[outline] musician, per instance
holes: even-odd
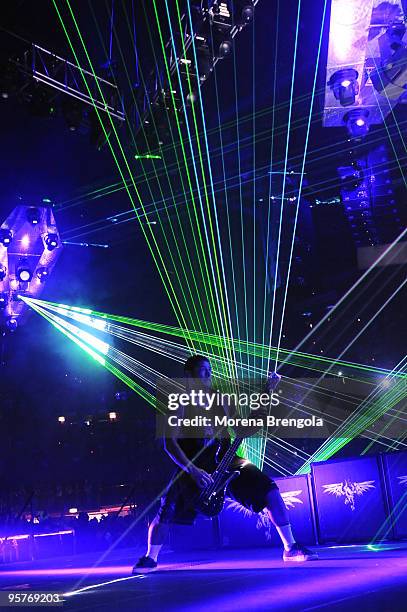
[[[161,505],[156,516],[150,525],[148,536],[148,547],[145,555],[140,558],[133,568],[133,573],[154,570],[157,566],[157,559],[161,548],[166,539],[170,523],[192,525],[197,515],[193,502],[193,490],[204,489],[213,482],[211,474],[216,468],[215,456],[219,446],[219,440],[213,437],[213,432],[207,431],[204,438],[185,439],[172,437],[165,440],[165,450],[179,469],[171,480],[161,501]],[[293,535],[287,510],[276,483],[253,464],[236,455],[231,466],[231,470],[238,470],[240,475],[229,483],[227,493],[245,507],[255,512],[259,512],[267,508],[271,519],[284,545],[283,560],[287,562],[300,562],[317,559],[317,555],[310,550],[298,544]],[[187,360],[184,366],[185,377],[199,382],[201,389],[210,391],[212,373],[209,359],[200,355],[194,355]],[[230,446],[230,440],[223,439],[222,445]],[[271,385],[270,378],[266,391],[270,391]],[[231,416],[225,407],[226,415]]]

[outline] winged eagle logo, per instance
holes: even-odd
[[[282,492],[281,495],[285,504],[287,508],[292,508],[297,504],[303,504],[303,501],[299,498],[300,494],[301,496],[302,490],[295,490],[297,491],[292,491]]]
[[[323,485],[324,493],[334,494],[337,497],[345,497],[344,501],[345,505],[349,505],[353,512],[355,509],[355,504],[356,496],[361,496],[370,489],[375,488],[374,484],[375,480],[371,480],[359,482],[353,482],[350,480],[345,480],[344,482],[325,485]]]
[[[226,497],[227,509],[240,513],[247,518],[257,517],[256,529],[260,529],[264,528],[265,530],[266,539],[270,540],[272,536],[273,526],[270,514],[267,508],[257,513],[252,510],[245,507],[235,500]],[[281,494],[284,502],[287,508],[296,506],[294,504],[303,504],[303,501],[299,497],[303,490],[296,490],[294,491],[289,491]]]
[[[403,476],[399,476],[396,478],[398,478],[400,482],[399,484],[402,485],[407,485],[407,475]]]

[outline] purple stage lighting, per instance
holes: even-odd
[[[31,280],[32,276],[32,271],[31,271],[27,261],[23,260],[24,261],[21,261],[16,271],[16,278],[21,282],[28,282]]]
[[[28,249],[28,248],[30,244],[30,236],[27,234],[26,234],[22,237],[21,242],[21,246],[24,250]]]
[[[13,332],[17,329],[18,325],[18,322],[16,318],[15,317],[11,317],[7,320],[6,325],[9,330],[9,331]]]
[[[10,245],[13,236],[11,231],[7,229],[0,229],[0,242],[4,245],[2,246],[7,247]]]
[[[350,106],[355,104],[356,98],[359,92],[358,73],[355,69],[350,68],[336,71],[331,77],[328,83],[334,95],[335,99],[339,100],[341,106]]]
[[[7,329],[6,321],[10,317],[15,317],[18,321],[19,327],[24,324],[30,310],[24,301],[16,298],[16,294],[23,289],[26,294],[33,298],[38,298],[42,292],[45,282],[52,273],[62,249],[62,244],[54,216],[51,207],[17,205],[3,222],[0,231],[0,292],[7,296],[7,308],[3,308],[0,313],[0,328]],[[2,280],[1,275],[2,267],[7,273]]]
[[[39,208],[32,207],[27,210],[27,218],[29,222],[33,225],[37,225],[40,221],[41,215]]]
[[[7,268],[2,264],[0,264],[0,281],[3,281],[6,276],[7,272]]]
[[[37,278],[42,282],[45,282],[49,275],[49,272],[47,268],[43,266],[37,269],[36,274]]]
[[[54,249],[58,246],[58,238],[56,234],[54,233],[49,233],[46,237],[45,239],[45,243],[47,247],[50,251]]]
[[[346,125],[350,137],[356,139],[360,139],[367,135],[369,129],[369,125],[367,120],[369,115],[369,111],[365,109],[356,109],[348,112],[344,117],[344,121]]]

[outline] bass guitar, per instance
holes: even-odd
[[[213,517],[219,514],[223,508],[226,494],[226,490],[231,481],[238,477],[240,473],[238,470],[230,471],[230,467],[235,457],[236,452],[244,439],[244,437],[236,437],[221,459],[212,475],[212,483],[204,488],[196,497],[194,503],[196,510],[205,516],[209,517]],[[268,380],[267,391],[272,393],[281,379],[281,376],[274,372],[269,376]]]

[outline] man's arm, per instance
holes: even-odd
[[[211,475],[206,472],[206,471],[196,467],[192,461],[188,459],[178,442],[175,438],[169,438],[164,440],[164,446],[165,450],[172,460],[184,471],[189,474],[200,488],[204,488],[213,482]]]
[[[264,387],[264,392],[271,395],[281,380],[281,376],[275,372],[271,372],[268,377]],[[240,437],[251,437],[260,431],[263,427],[253,428],[254,427],[246,428],[240,427],[242,428],[235,428],[235,434]],[[237,411],[236,406],[223,405],[223,409],[227,417],[234,418],[240,416]],[[268,411],[264,408],[257,410],[248,416],[267,417]]]

